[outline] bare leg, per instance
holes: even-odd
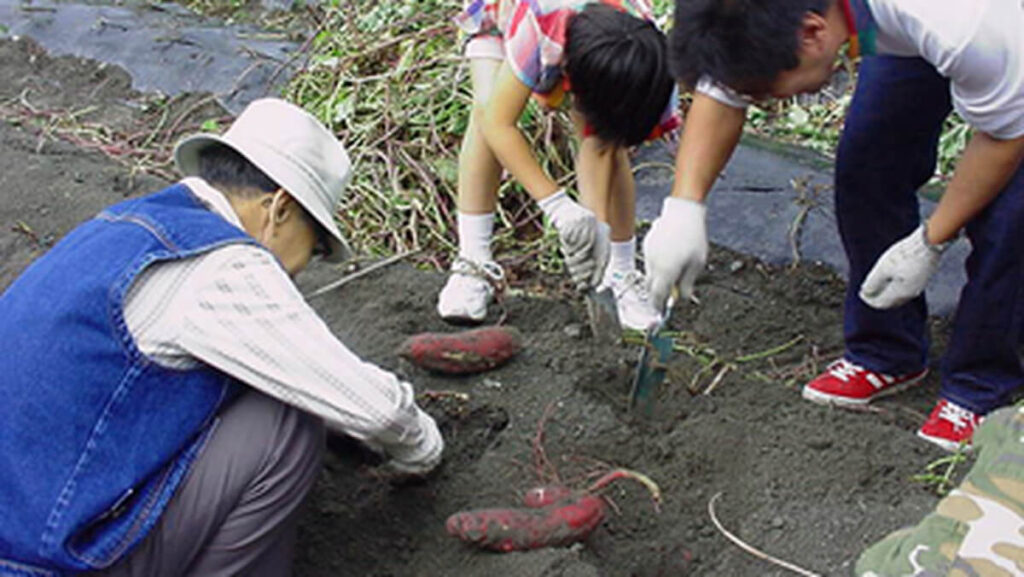
[[[458,230],[459,258],[453,262],[451,275],[438,297],[437,311],[444,320],[457,323],[475,323],[483,321],[486,316],[488,303],[492,300],[495,286],[503,277],[502,270],[492,261],[491,244],[498,188],[503,168],[488,145],[479,127],[478,119],[491,97],[498,71],[502,63],[501,59],[489,57],[471,57],[469,61],[473,93],[473,101],[469,123],[460,151],[458,175]]]
[[[488,146],[479,128],[477,117],[489,99],[492,91],[496,74],[501,64],[500,60],[478,58],[469,60],[473,95],[473,106],[468,127],[460,149],[458,179],[458,211],[469,214],[486,214],[494,211],[496,206],[497,190],[502,171],[502,167]]]
[[[660,321],[661,314],[652,307],[641,274],[636,270],[635,261],[636,252],[635,233],[635,184],[627,150],[619,147],[605,147],[598,151],[582,150],[591,154],[581,154],[578,177],[584,200],[611,229],[611,248],[610,261],[605,272],[603,284],[611,288],[615,296],[620,320],[626,327],[637,330],[646,330]],[[584,147],[596,138],[589,138],[584,141]]]
[[[594,212],[598,219],[611,227],[611,238],[614,243],[630,240],[635,232],[635,187],[626,150],[619,147],[610,146],[593,136],[582,137],[584,121],[580,114],[573,112],[572,116],[577,132],[581,139],[580,152],[576,162],[577,180],[581,203]]]

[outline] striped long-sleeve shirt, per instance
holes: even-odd
[[[332,334],[326,325],[303,298],[287,273],[266,249],[249,245],[230,245],[194,258],[154,265],[141,274],[125,298],[125,320],[141,351],[163,367],[186,369],[204,363],[286,403],[324,418],[329,427],[383,448],[394,459],[413,466],[431,466],[439,461],[443,443],[432,418],[415,405],[413,388],[390,373],[360,359]],[[183,182],[213,211],[241,229],[241,224],[226,197],[200,179],[190,178]]]

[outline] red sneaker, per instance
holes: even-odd
[[[901,391],[919,382],[927,373],[927,368],[918,372],[897,376],[893,376],[869,370],[850,362],[842,357],[828,366],[827,370],[804,387],[802,393],[803,398],[821,404],[832,404],[842,406],[859,406],[867,403],[876,398]]]
[[[916,433],[919,437],[935,444],[951,452],[955,452],[963,442],[969,450],[971,438],[975,429],[984,419],[971,411],[947,400],[940,399],[926,421]]]

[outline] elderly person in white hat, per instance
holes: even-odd
[[[43,575],[89,572],[106,575],[289,575],[297,511],[318,474],[325,423],[385,452],[389,471],[413,475],[429,473],[440,461],[443,443],[434,420],[417,407],[411,386],[378,367],[363,362],[334,337],[290,281],[318,251],[331,260],[345,257],[345,244],[331,216],[351,169],[348,157],[336,139],[307,112],[277,99],[251,103],[224,136],[198,135],[177,147],[175,160],[187,179],[158,193],[116,204],[75,229],[20,276],[0,298],[0,339],[7,349],[0,360],[0,495],[0,574]]]

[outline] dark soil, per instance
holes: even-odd
[[[626,402],[637,346],[600,347],[587,335],[583,304],[572,299],[510,296],[507,321],[525,334],[525,352],[501,369],[473,377],[445,378],[423,372],[395,356],[397,345],[408,335],[425,331],[450,331],[433,312],[443,275],[400,263],[311,301],[339,337],[360,355],[400,374],[422,392],[439,392],[422,402],[441,424],[448,448],[442,469],[425,483],[395,488],[373,477],[366,455],[342,438],[332,438],[323,471],[300,526],[296,574],[302,576],[707,576],[788,575],[747,555],[721,537],[706,511],[712,495],[722,492],[716,511],[726,527],[756,547],[826,575],[846,575],[861,549],[895,528],[917,521],[936,501],[935,495],[909,479],[943,453],[916,439],[914,432],[937,393],[937,375],[930,376],[922,387],[878,404],[877,411],[858,413],[823,408],[800,400],[799,387],[841,351],[842,284],[830,271],[817,267],[770,268],[744,257],[715,248],[710,269],[697,288],[702,303],[679,305],[671,322],[687,351],[677,352],[651,418],[630,415]],[[153,191],[165,184],[158,178],[132,173],[129,163],[57,139],[37,122],[0,122],[0,287],[6,286],[23,267],[75,224],[125,196]],[[619,465],[649,474],[665,493],[662,511],[656,515],[643,488],[624,480],[608,492],[618,509],[582,545],[524,553],[494,554],[470,549],[443,532],[446,516],[463,509],[516,505],[524,491],[555,476],[575,487],[584,487],[594,474]],[[50,59],[27,41],[0,40],[0,103],[6,119],[22,108],[21,94],[38,110],[97,108],[86,117],[128,130],[149,118],[123,71],[72,58]],[[309,291],[342,276],[346,269],[319,266],[300,277],[300,286]],[[537,466],[537,449],[544,449],[552,467]],[[941,342],[946,330],[937,322],[934,332]],[[186,112],[193,101],[181,101],[175,110]],[[444,392],[466,393],[465,402]]]

